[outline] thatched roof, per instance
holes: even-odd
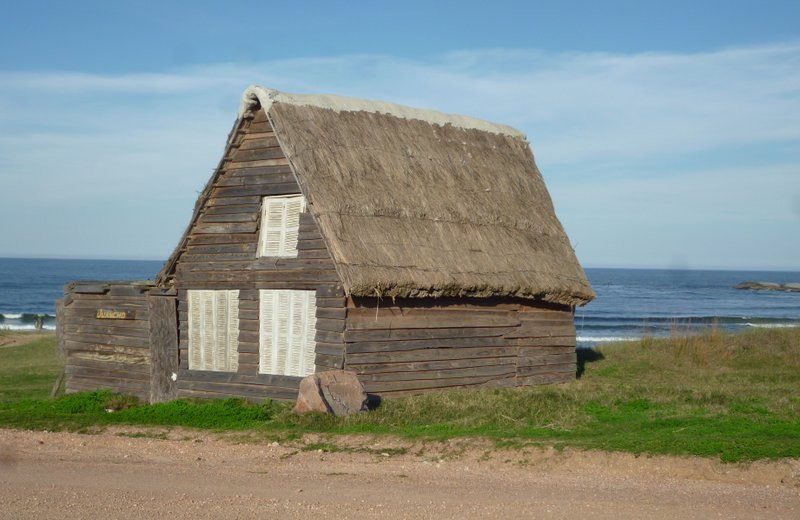
[[[291,95],[252,86],[244,93],[240,115],[264,108],[323,235],[348,295],[414,297],[443,296],[513,296],[569,305],[582,305],[595,297],[559,220],[525,137],[512,128],[462,116],[455,116],[383,103],[328,96]]]

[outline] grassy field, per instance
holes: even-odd
[[[91,431],[112,424],[178,426],[213,429],[246,430],[250,438],[290,438],[306,432],[388,434],[417,439],[441,439],[478,436],[493,439],[500,445],[534,444],[640,453],[714,456],[727,462],[800,456],[800,329],[762,329],[734,335],[713,331],[704,335],[612,345],[581,353],[582,377],[568,384],[524,388],[449,392],[385,400],[376,411],[346,418],[318,415],[294,416],[289,403],[248,404],[238,400],[175,402],[159,405],[140,405],[133,399],[102,392],[64,396],[54,400],[45,398],[60,368],[52,340],[0,350],[0,426],[55,430],[61,429]]]
[[[0,403],[25,399],[40,399],[48,397],[51,389],[62,368],[62,361],[56,356],[55,335],[29,342],[22,347],[0,347]],[[20,335],[0,330],[0,340]]]

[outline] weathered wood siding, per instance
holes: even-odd
[[[145,284],[112,283],[106,282],[86,283],[76,282],[65,287],[62,316],[58,324],[61,329],[58,334],[59,348],[65,356],[66,392],[73,392],[109,389],[119,393],[137,396],[144,400],[150,399],[150,315],[146,292],[152,287]],[[125,314],[125,319],[118,319],[99,317],[112,313]]]
[[[477,299],[381,300],[374,298],[348,299],[346,326],[344,331],[345,351],[345,369],[355,371],[368,392],[389,395],[416,393],[430,390],[485,386],[505,387],[569,381],[575,377],[576,362],[573,314],[570,308],[551,305],[538,306],[508,298]]]
[[[175,266],[174,280],[178,295],[180,369],[177,383],[178,397],[218,397],[240,396],[256,401],[268,398],[292,399],[296,397],[300,377],[258,374],[259,354],[259,289],[316,290],[317,306],[316,371],[341,367],[343,362],[344,293],[330,255],[313,217],[307,212],[301,214],[297,258],[258,258],[256,253],[261,223],[261,203],[264,196],[297,194],[301,192],[275,134],[262,110],[251,120],[242,120],[234,132],[229,146],[212,181],[201,196],[196,216]],[[188,370],[188,311],[187,290],[239,289],[239,367],[236,373]]]
[[[176,301],[174,297],[152,296],[147,299],[150,317],[149,332],[149,339],[151,356],[150,403],[166,402],[174,399],[177,395],[177,388],[173,377],[178,371],[178,349]]]

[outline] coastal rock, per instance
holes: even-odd
[[[339,370],[332,370],[309,375],[301,380],[298,397],[294,410],[298,415],[312,411],[333,414],[340,417],[368,410],[368,396],[354,372]]]
[[[796,292],[800,292],[800,283],[794,283],[780,284],[772,282],[763,282],[747,281],[736,285],[735,289],[760,290]]]

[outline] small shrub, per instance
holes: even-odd
[[[52,407],[55,412],[59,414],[95,414],[102,413],[106,408],[106,402],[114,396],[110,391],[103,390],[85,393],[68,394],[58,399],[52,401]]]
[[[115,412],[128,409],[139,405],[140,403],[139,398],[135,396],[118,394],[113,394],[104,399],[103,406],[106,411],[111,411]]]

